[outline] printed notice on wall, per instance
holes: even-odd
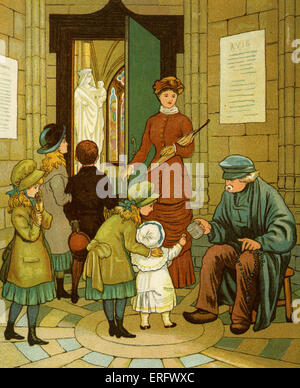
[[[260,30],[232,36],[221,39],[220,55],[221,65],[221,80],[220,101],[221,105],[220,120],[220,124],[259,122],[266,122],[266,74],[265,51],[265,30]]]
[[[18,69],[18,61],[8,58],[4,56],[0,56],[0,139],[17,139],[17,105]]]

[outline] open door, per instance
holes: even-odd
[[[140,146],[147,120],[153,115],[157,113],[159,108],[159,103],[153,91],[152,87],[155,81],[160,79],[161,75],[161,42],[152,34],[133,19],[127,16],[126,52],[127,76],[127,116],[128,152],[128,163],[132,160]],[[155,154],[154,146],[149,154],[146,163],[149,164]]]

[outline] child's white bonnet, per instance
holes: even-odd
[[[144,223],[138,228],[136,237],[137,241],[145,246],[150,249],[157,248],[161,247],[165,238],[165,232],[162,225],[159,223],[155,221],[148,221]]]

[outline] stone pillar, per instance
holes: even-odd
[[[207,0],[199,0],[199,10],[200,14],[199,23],[199,37],[200,41],[199,60],[199,96],[200,118],[200,126],[208,120],[208,4]],[[204,204],[202,209],[200,209],[200,214],[207,217],[209,204],[208,191],[208,126],[201,131],[199,138],[199,162],[204,164]]]
[[[82,45],[82,68],[91,68],[91,44],[88,42],[83,42]]]
[[[184,83],[185,87],[184,98],[184,103],[185,113],[192,121],[194,129],[198,128],[206,121],[208,116],[207,97],[207,34],[208,27],[207,12],[207,0],[186,0],[184,3],[185,44],[184,55]],[[194,163],[204,163],[204,172],[205,176],[204,180],[205,190],[204,200],[205,202],[203,208],[199,210],[195,210],[195,214],[207,215],[208,211],[208,150],[207,127],[195,138],[195,150],[191,161]],[[194,180],[196,171],[193,174]],[[195,181],[193,186],[195,187]]]
[[[45,4],[45,0],[34,0],[26,2],[26,117],[27,139],[27,157],[37,160],[39,155],[35,152],[40,147],[39,140],[40,133],[43,127],[47,122],[46,95],[46,33]]]
[[[295,169],[296,165],[295,144],[295,135],[296,131],[295,122],[295,97],[296,67],[292,60],[292,54],[293,50],[292,43],[295,38],[295,0],[283,0],[279,2],[279,28],[280,32],[279,37],[279,52],[280,58],[279,63],[280,107],[279,118],[280,122],[279,131],[279,181],[278,183],[279,189],[288,206],[292,208],[295,206]]]
[[[298,213],[296,215],[296,219],[298,226],[298,236],[300,236],[300,191],[300,129],[300,69],[300,63],[294,65],[295,67],[295,82],[296,86],[295,93],[295,150],[295,204],[297,208]],[[296,8],[296,16],[295,20],[296,30],[296,39],[300,39],[300,5],[297,1]],[[300,56],[298,53],[298,59]]]
[[[26,46],[25,51],[26,61],[25,70],[25,74],[26,106],[26,119],[27,137],[26,154],[27,158],[33,158],[33,134],[32,101],[32,48],[32,27],[31,29],[32,21],[32,2],[26,1]]]

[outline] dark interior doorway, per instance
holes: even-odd
[[[117,41],[126,39],[126,25],[129,16],[156,37],[160,41],[161,47],[161,56],[160,77],[176,75],[176,54],[184,52],[184,16],[178,16],[162,15],[154,16],[138,15],[132,12],[125,7],[121,0],[111,0],[102,10],[91,14],[83,15],[50,15],[50,52],[57,54],[57,72],[56,76],[57,88],[56,104],[57,114],[56,119],[58,124],[65,124],[67,128],[67,141],[73,146],[73,93],[74,91],[73,82],[74,41],[78,40],[112,40]],[[74,168],[72,155],[74,150],[71,150],[67,162],[67,166],[69,174],[73,174]]]

